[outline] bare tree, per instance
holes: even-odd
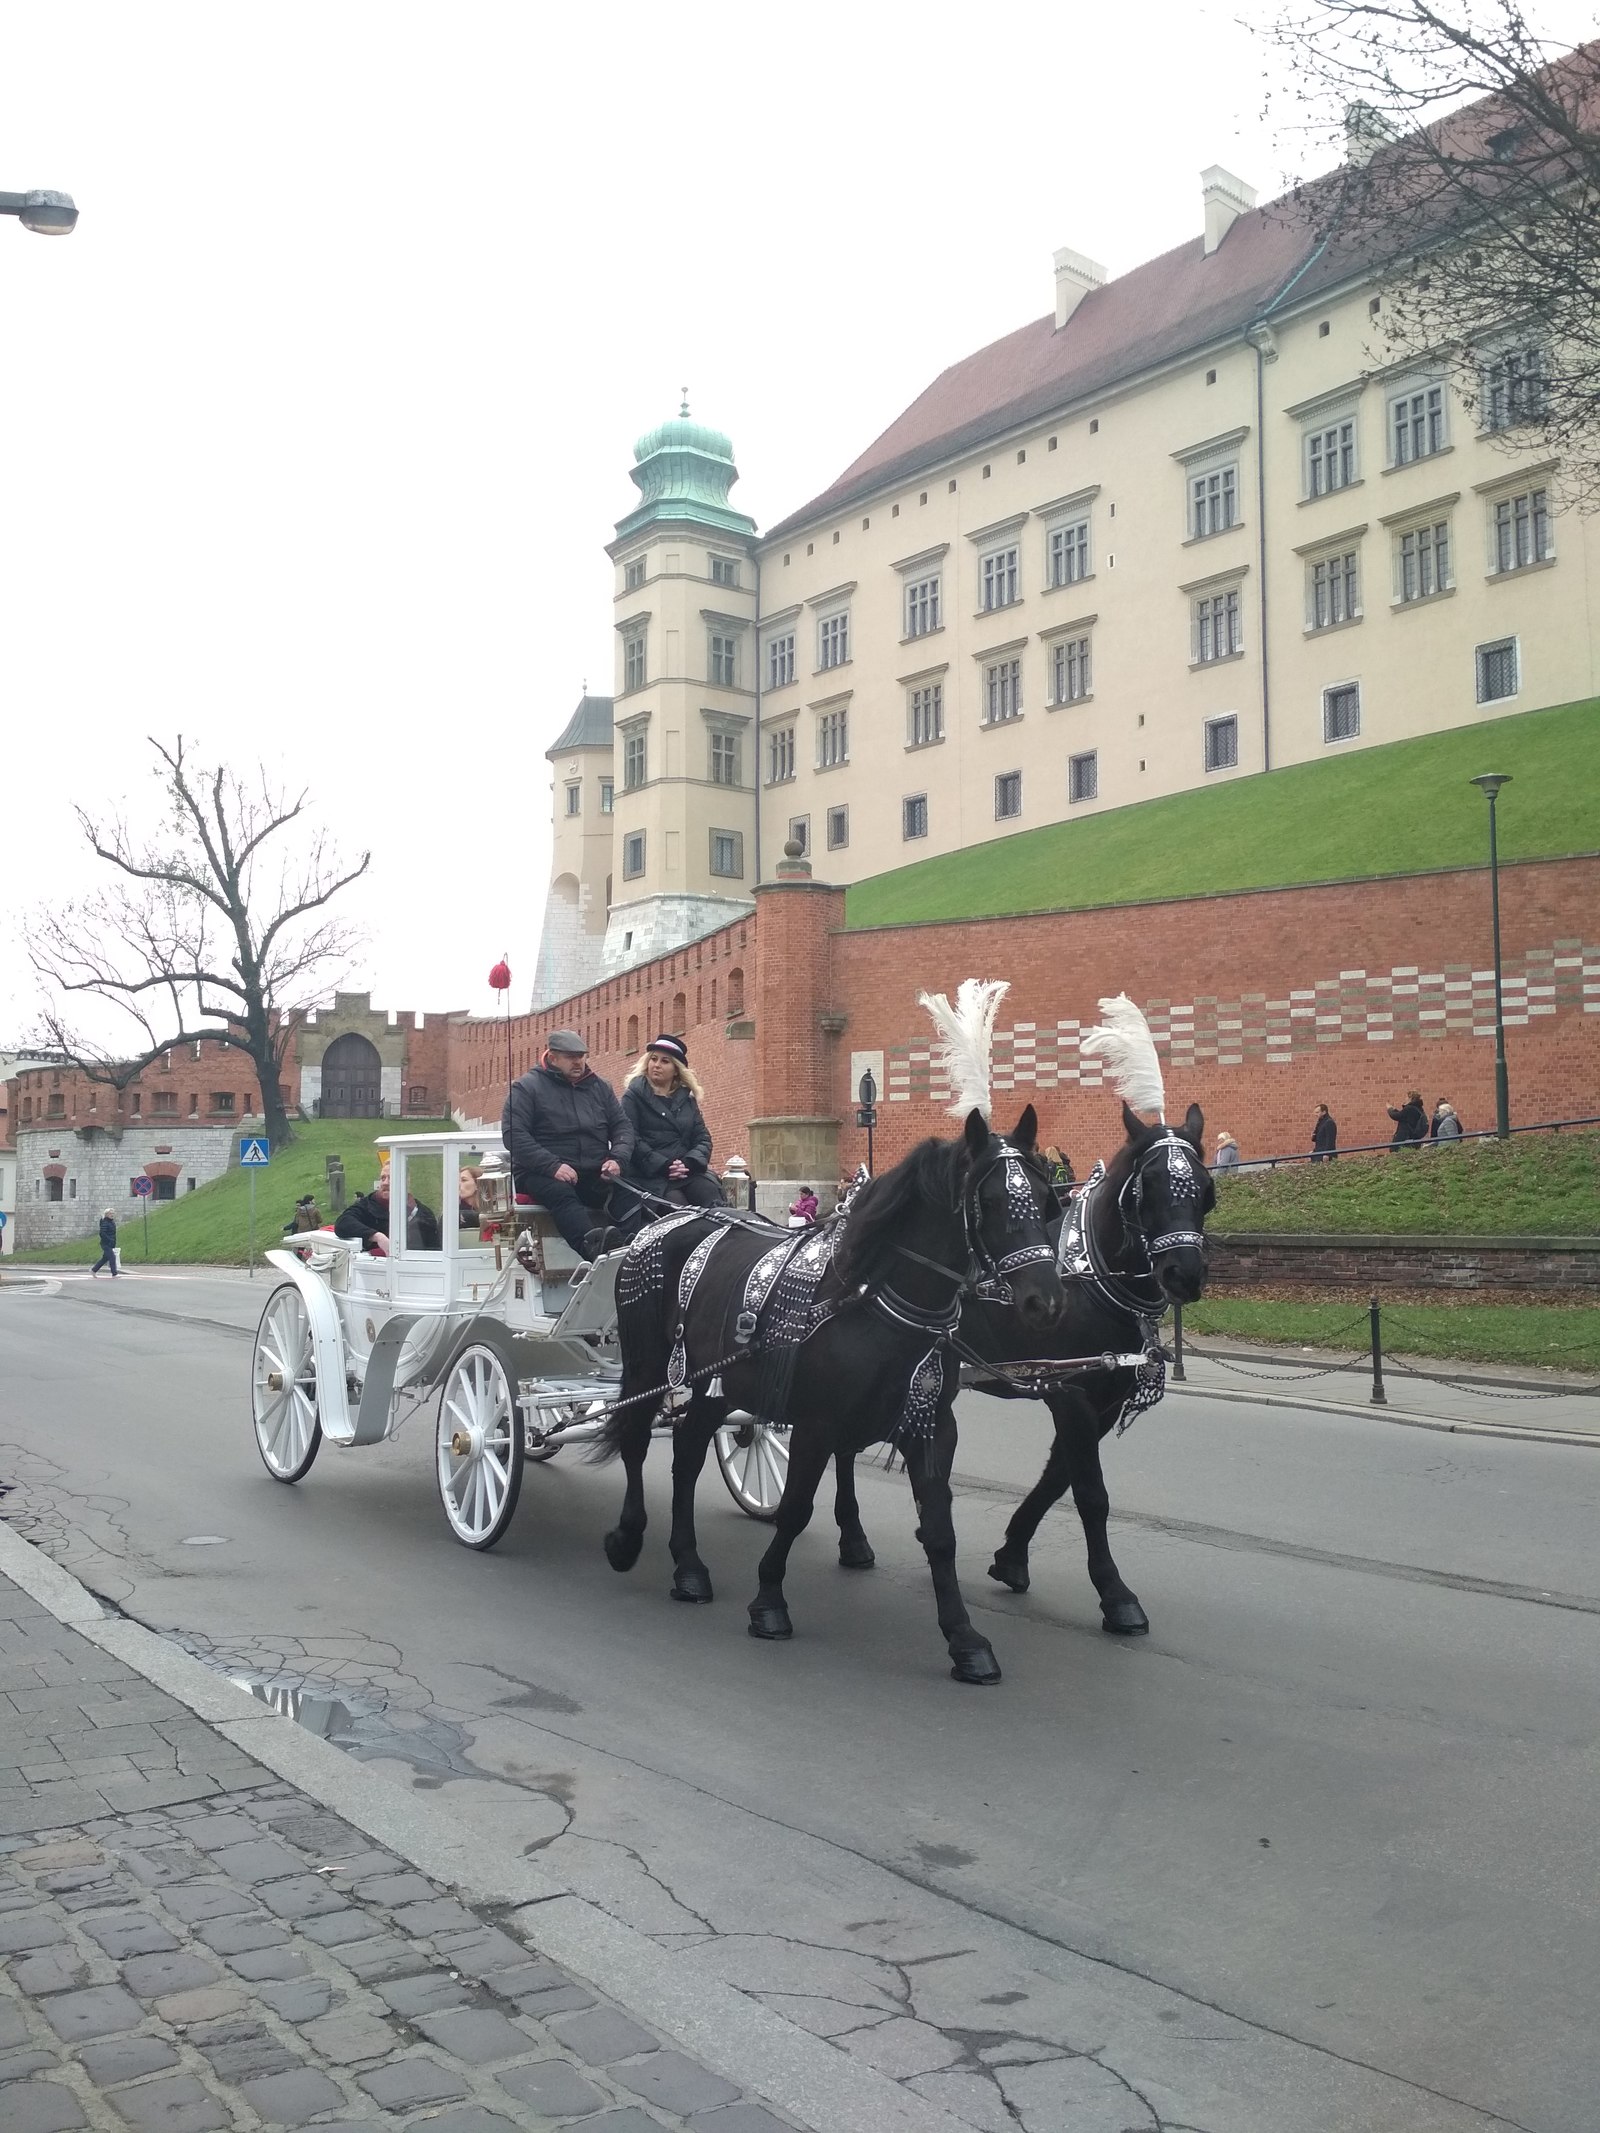
[[[1462,396],[1482,427],[1518,449],[1545,444],[1561,461],[1562,488],[1570,501],[1600,501],[1600,41],[1566,52],[1539,36],[1517,0],[1290,0],[1263,33],[1285,59],[1296,128],[1338,143],[1343,159],[1335,175],[1301,186],[1293,197],[1320,239],[1375,269],[1381,291],[1372,346],[1375,362],[1449,361]]]
[[[320,830],[296,831],[308,798],[273,787],[263,769],[246,782],[227,767],[195,764],[180,737],[171,747],[151,738],[167,803],[167,821],[154,835],[137,834],[121,814],[102,824],[80,808],[77,819],[95,855],[114,871],[114,881],[82,900],[37,914],[28,927],[28,951],[48,994],[41,1035],[96,1081],[123,1088],[167,1049],[203,1039],[240,1050],[253,1061],[268,1135],[275,1145],[292,1138],[281,1080],[295,1014],[312,1003],[357,944],[356,929],[324,914],[335,896],[367,871],[371,854],[344,868]],[[104,1042],[81,1031],[77,1019],[86,1000],[114,1007],[116,1031]]]

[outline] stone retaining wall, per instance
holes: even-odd
[[[1214,1292],[1290,1283],[1312,1287],[1349,1288],[1378,1294],[1387,1289],[1574,1291],[1574,1301],[1592,1301],[1600,1287],[1600,1238],[1396,1238],[1358,1235],[1236,1233],[1227,1237],[1213,1232],[1208,1235],[1209,1289]]]

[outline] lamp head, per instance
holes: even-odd
[[[1502,787],[1512,781],[1510,774],[1486,773],[1472,778],[1470,782],[1480,788],[1491,803]]]
[[[22,225],[34,233],[54,236],[71,235],[78,218],[78,210],[69,193],[38,188],[26,194],[18,214]]]
[[[874,1076],[869,1068],[861,1077],[858,1089],[858,1100],[863,1106],[870,1107],[875,1103],[878,1091]]]

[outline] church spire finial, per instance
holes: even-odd
[[[686,383],[681,389],[682,398],[680,409],[680,416],[688,419],[690,412],[688,395],[689,389]]]

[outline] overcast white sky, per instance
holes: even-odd
[[[311,789],[349,851],[373,848],[372,883],[350,901],[371,936],[356,981],[388,1007],[491,1007],[486,970],[508,948],[520,1006],[530,988],[547,875],[550,744],[586,682],[612,688],[611,582],[602,546],[631,500],[631,441],[690,393],[694,412],[732,435],[743,477],[733,499],[765,526],[826,485],[946,363],[1051,307],[1053,248],[1067,243],[1121,271],[1199,231],[1199,169],[1217,160],[1271,193],[1298,153],[1262,116],[1264,55],[1225,3],[1067,9],[1056,0],[793,6],[406,4],[406,0],[38,7],[5,0],[0,78],[0,188],[61,187],[80,203],[78,233],[49,242],[0,219],[0,512],[7,565],[0,579],[0,1043],[28,1027],[34,998],[17,922],[27,903],[80,890],[90,878],[70,806],[152,808],[145,734],[183,734],[246,767],[262,757]],[[1551,26],[1577,39],[1593,10],[1550,0]]]

